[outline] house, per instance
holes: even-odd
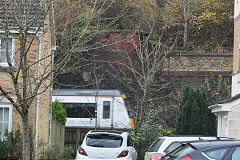
[[[216,115],[218,120],[217,131],[218,136],[225,136],[237,138],[240,138],[240,85],[240,72],[239,74],[240,68],[239,54],[240,48],[240,2],[239,0],[235,0],[234,7],[234,43],[233,60],[233,64],[232,85],[232,89],[231,98],[225,101],[220,104],[216,104],[209,107],[214,114]]]
[[[0,5],[0,132],[4,132],[6,129],[10,132],[15,130],[19,127],[23,131],[21,127],[23,122],[19,111],[25,114],[24,109],[18,106],[25,104],[26,108],[29,107],[28,116],[29,126],[33,131],[35,142],[41,139],[48,144],[50,137],[51,94],[52,68],[52,58],[55,48],[55,39],[52,31],[53,19],[51,7],[48,7],[49,11],[45,13],[47,5],[51,5],[51,1],[47,0],[21,1],[13,1],[1,0]],[[26,74],[22,73],[25,71]]]

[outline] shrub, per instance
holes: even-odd
[[[49,147],[46,149],[41,151],[39,158],[40,159],[47,160],[51,159],[52,160],[69,160],[74,158],[72,156],[74,152],[72,147],[71,146],[67,147],[66,146],[62,152],[60,148],[58,147],[60,146],[51,146],[53,147]]]
[[[143,158],[145,153],[150,145],[151,145],[156,138],[162,135],[168,135],[172,134],[170,130],[164,129],[163,129],[158,120],[157,120],[152,116],[156,114],[156,116],[160,112],[156,109],[149,109],[144,118],[144,120],[142,123],[138,123],[134,129],[133,131],[130,131],[130,135],[133,140],[133,142],[137,142],[135,145],[137,149],[139,158]]]
[[[18,127],[16,131],[8,133],[9,132],[5,131],[4,136],[4,141],[0,141],[1,145],[0,149],[0,159],[5,159],[1,157],[2,156],[6,157],[6,155],[7,153],[8,159],[14,159],[16,160],[21,159],[22,155],[22,135],[20,129],[20,127]],[[31,146],[30,152],[31,158],[33,154],[33,134],[32,129],[29,130],[30,138],[30,148]],[[2,154],[2,152],[5,153],[5,154]]]
[[[67,113],[66,115],[66,110],[67,109],[63,108],[62,103],[61,105],[57,99],[52,105],[52,119],[55,120],[60,123],[64,125],[65,125],[66,121]]]
[[[158,137],[167,136],[169,136],[173,134],[172,130],[166,129],[168,128],[163,128],[159,134],[158,133]]]
[[[17,153],[18,157],[22,157],[22,137],[20,129],[20,127],[18,127],[18,129],[13,132],[7,133],[9,132],[5,132],[5,134],[6,140],[8,144],[11,149],[12,152],[9,154],[12,155],[15,153],[15,156]]]
[[[11,154],[10,147],[6,141],[2,140],[0,140],[0,159],[7,159],[8,155]]]

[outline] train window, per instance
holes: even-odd
[[[110,119],[110,101],[104,101],[103,104],[103,119]]]
[[[95,115],[95,111],[96,103],[62,103],[64,108],[66,109],[67,114],[67,118],[93,118],[97,117]]]

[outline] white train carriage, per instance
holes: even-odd
[[[124,102],[126,97],[121,91],[117,90],[99,89],[101,90],[89,89],[54,89],[53,94],[52,101],[58,100],[63,106],[67,112],[67,119],[65,127],[80,128],[87,128],[110,129],[130,129],[134,127],[134,125],[132,117],[129,117],[128,111]]]

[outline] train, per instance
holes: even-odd
[[[52,102],[58,100],[59,104],[60,102],[66,110],[67,114],[67,118],[65,126],[67,128],[78,128],[99,129],[113,129],[115,130],[130,129],[134,128],[134,121],[128,106],[127,107],[126,101],[127,97],[121,90],[115,89],[54,89],[52,95]]]

